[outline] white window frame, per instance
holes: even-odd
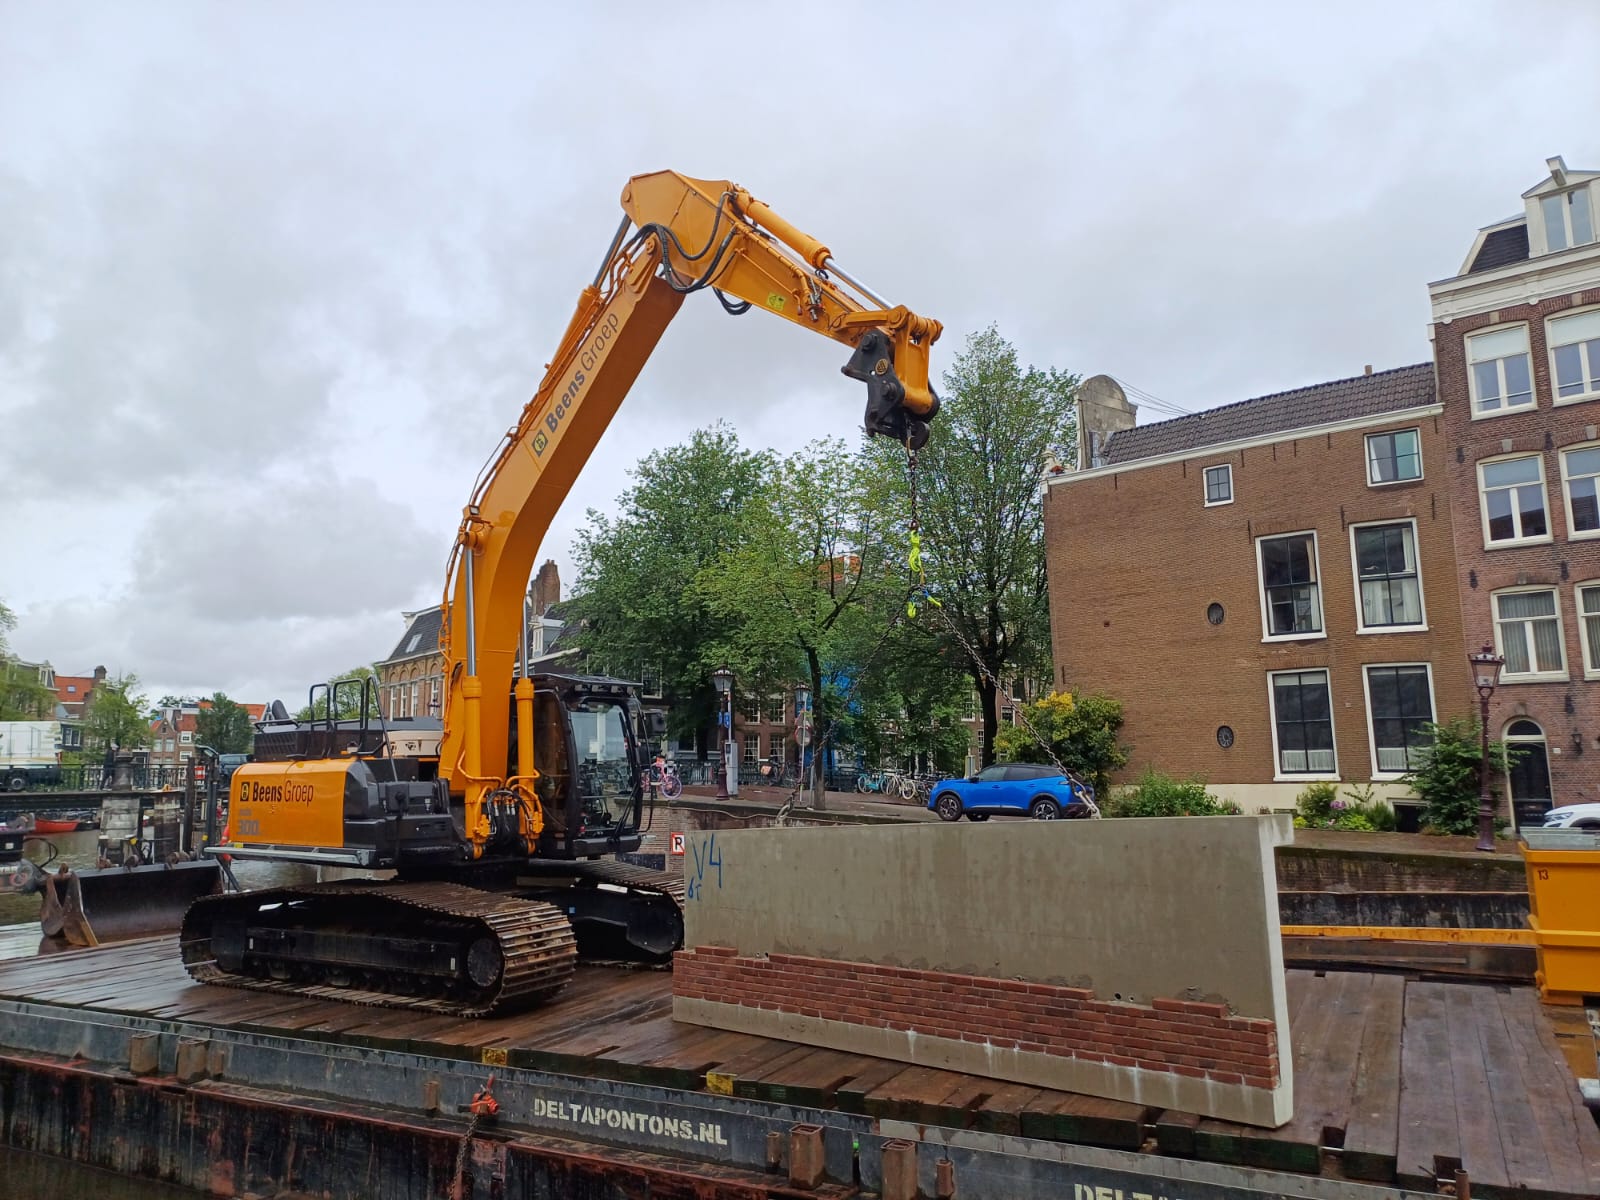
[[[1556,372],[1556,351],[1558,347],[1553,332],[1553,327],[1564,319],[1600,312],[1594,305],[1553,314],[1545,319],[1545,329],[1552,406],[1561,406],[1584,403],[1600,399],[1600,387],[1570,397],[1562,397],[1559,392],[1559,385]],[[1590,369],[1584,377],[1600,380],[1600,364],[1590,364]],[[1563,343],[1560,345],[1570,345],[1576,343]]]
[[[1506,323],[1472,331],[1463,337],[1463,356],[1468,379],[1471,415],[1471,420],[1488,420],[1514,413],[1537,410],[1538,406],[1537,383],[1533,370],[1531,344],[1531,329],[1528,321]],[[1528,403],[1512,407],[1503,402],[1499,408],[1491,410],[1481,410],[1471,348],[1472,340],[1518,328],[1522,328],[1527,348],[1524,352],[1528,360],[1530,387],[1530,399]],[[1498,371],[1501,387],[1501,397],[1505,396],[1505,373],[1502,365]]]
[[[759,733],[746,733],[741,750],[741,766],[754,766],[760,762],[760,745],[761,739]]]
[[[1262,535],[1256,538],[1257,588],[1262,624],[1262,642],[1289,642],[1327,639],[1327,622],[1325,605],[1323,601],[1324,578],[1320,568],[1320,546],[1316,529]],[[1315,632],[1296,632],[1284,634],[1271,634],[1270,613],[1263,568],[1262,545],[1266,540],[1280,540],[1295,537],[1310,537],[1312,541],[1312,554],[1317,592],[1317,604],[1320,629]]]
[[[1419,531],[1416,518],[1397,518],[1389,520],[1357,523],[1350,526],[1351,573],[1353,581],[1358,634],[1386,634],[1428,632],[1428,626]],[[1421,620],[1418,624],[1368,626],[1365,621],[1357,545],[1357,530],[1382,527],[1393,525],[1409,525],[1416,564],[1416,577]]]
[[[1273,782],[1339,782],[1336,710],[1332,699],[1331,682],[1331,670],[1324,665],[1267,672],[1268,704],[1268,715],[1273,757]],[[1279,675],[1312,673],[1321,671],[1327,682],[1329,709],[1330,737],[1334,761],[1332,773],[1285,773],[1282,769],[1282,760],[1279,746],[1275,704],[1274,678]]]
[[[1593,245],[1600,240],[1600,213],[1596,212],[1593,191],[1587,183],[1576,187],[1569,187],[1539,197],[1541,217],[1544,223],[1546,252],[1551,253]],[[1579,199],[1588,208],[1590,224],[1590,237],[1582,242],[1575,242],[1571,226],[1572,199]],[[1562,246],[1553,247],[1550,232],[1548,201],[1557,201],[1561,217]]]
[[[191,745],[193,742],[193,734],[189,731],[182,731],[180,734],[180,745]]]
[[[1409,771],[1387,771],[1380,769],[1378,762],[1378,751],[1369,675],[1371,669],[1410,668],[1422,667],[1426,672],[1431,718],[1433,722],[1438,722],[1438,706],[1430,662],[1382,662],[1378,663],[1363,663],[1361,672],[1367,717],[1367,728],[1372,781],[1394,781],[1404,777]]]
[[[1559,448],[1559,465],[1567,538],[1571,540],[1587,540],[1600,538],[1600,528],[1580,531],[1575,529],[1567,459],[1570,452],[1588,450],[1600,450],[1600,441],[1577,443]],[[1599,486],[1596,494],[1600,494]],[[1600,474],[1595,477],[1600,480]]]
[[[1397,429],[1383,430],[1365,435],[1363,446],[1366,456],[1367,482],[1369,487],[1379,488],[1423,481],[1425,471],[1422,452],[1420,426],[1413,426]],[[1403,433],[1413,433],[1417,439],[1417,461],[1418,475],[1412,478],[1389,480],[1377,480],[1373,478],[1374,461],[1372,457],[1370,444],[1373,438],[1398,435]]]
[[[1513,673],[1503,670],[1500,678],[1502,683],[1567,682],[1570,674],[1568,666],[1560,588],[1552,585],[1532,585],[1498,589],[1490,593],[1491,620],[1495,650],[1502,658],[1506,658],[1501,629],[1501,619],[1498,612],[1498,597],[1515,594],[1550,593],[1555,597],[1554,616],[1557,626],[1557,638],[1561,656],[1561,669],[1557,671],[1532,671],[1521,673]],[[1530,644],[1529,663],[1534,666],[1535,656]]]
[[[1204,507],[1219,507],[1234,503],[1234,487],[1231,463],[1217,463],[1205,466],[1201,469],[1204,503]],[[1227,498],[1222,500],[1212,500],[1209,496],[1210,491],[1208,477],[1209,473],[1215,470],[1221,470],[1227,473]]]
[[[1582,590],[1589,587],[1600,589],[1600,578],[1576,582],[1573,586],[1575,614],[1578,621],[1580,646],[1585,679],[1600,679],[1600,664],[1591,657],[1586,625],[1586,616],[1582,602]],[[1600,622],[1600,608],[1594,615],[1596,620]]]
[[[1554,540],[1543,452],[1532,452],[1493,456],[1478,460],[1475,466],[1480,513],[1481,533],[1485,550],[1550,543]],[[1545,516],[1546,532],[1542,535],[1496,540],[1490,539],[1488,510],[1483,470],[1486,466],[1521,459],[1532,459],[1539,465],[1539,483]],[[1520,513],[1514,506],[1513,515],[1519,530],[1521,524]]]

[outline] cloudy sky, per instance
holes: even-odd
[[[292,698],[333,670],[386,655],[401,631],[400,611],[438,601],[446,552],[477,467],[527,399],[614,227],[625,178],[661,167],[737,181],[831,245],[840,262],[884,294],[946,323],[945,357],[974,329],[994,321],[1031,362],[1116,376],[1189,410],[1428,357],[1426,282],[1455,274],[1477,227],[1515,212],[1550,154],[1600,167],[1600,5],[1588,0],[1339,3],[727,4],[83,3],[0,1],[0,597],[20,615],[14,648],[66,671],[136,671],[151,693],[225,690],[242,699]],[[754,313],[736,326],[704,295],[686,305],[588,466],[544,547],[571,580],[571,541],[588,508],[609,506],[638,456],[723,417],[751,444],[784,448],[859,425],[861,400],[835,345]]]

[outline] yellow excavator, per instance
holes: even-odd
[[[179,942],[188,971],[201,981],[475,1016],[546,1001],[567,982],[579,957],[667,956],[682,944],[681,886],[672,875],[627,864],[615,856],[638,849],[644,790],[643,728],[635,686],[607,678],[532,673],[526,646],[525,587],[546,529],[685,296],[708,288],[733,315],[758,308],[849,346],[844,374],[867,385],[865,430],[919,449],[940,406],[928,375],[939,323],[887,302],[838,267],[829,248],[732,183],[661,172],[631,178],[621,194],[623,217],[535,393],[475,483],[449,559],[439,634],[447,678],[442,722],[376,716],[372,680],[319,685],[310,698],[321,719],[292,722],[281,708],[258,731],[254,760],[235,770],[229,786],[229,842],[212,854],[395,872],[392,880],[359,879],[204,896],[187,909]]]

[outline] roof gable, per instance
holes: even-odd
[[[1106,462],[1111,465],[1188,451],[1236,441],[1429,405],[1437,399],[1433,363],[1422,363],[1250,399],[1187,416],[1112,433],[1105,450]]]
[[[439,650],[439,635],[441,624],[441,608],[436,607],[422,610],[415,615],[397,644],[391,652],[382,662],[387,663],[415,657],[437,654]]]
[[[1525,261],[1529,258],[1529,241],[1527,224],[1525,220],[1513,226],[1492,230],[1486,233],[1466,273],[1473,274],[1518,262]]]

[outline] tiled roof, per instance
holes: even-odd
[[[1238,440],[1407,409],[1435,402],[1435,383],[1433,363],[1422,363],[1251,399],[1187,416],[1113,433],[1106,444],[1106,462],[1116,464],[1187,451]]]
[[[437,606],[418,612],[389,656],[382,661],[387,663],[419,656],[437,654],[442,611]]]
[[[1481,272],[1516,262],[1526,261],[1529,257],[1528,229],[1525,222],[1508,228],[1495,230],[1487,234],[1477,255],[1468,269],[1468,274]]]

